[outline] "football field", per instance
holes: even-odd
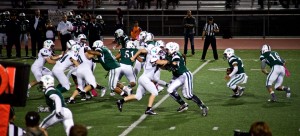
[[[248,131],[252,123],[256,121],[264,121],[268,123],[272,131],[274,136],[300,136],[300,101],[299,97],[300,66],[300,50],[276,50],[282,58],[286,60],[291,76],[284,79],[283,85],[291,87],[291,98],[286,98],[286,92],[275,91],[278,101],[276,102],[268,102],[269,96],[265,86],[266,76],[260,70],[260,50],[235,50],[235,54],[243,59],[245,71],[249,78],[247,83],[242,85],[246,87],[244,94],[239,98],[231,98],[233,92],[227,87],[224,79],[228,65],[227,61],[222,59],[223,50],[218,50],[219,60],[214,62],[211,49],[207,52],[207,62],[200,61],[200,56],[203,50],[197,50],[196,55],[187,57],[187,66],[194,76],[194,93],[209,107],[209,111],[206,117],[201,116],[201,111],[193,101],[184,99],[189,105],[189,109],[181,113],[176,111],[180,105],[172,99],[165,90],[158,95],[155,100],[155,111],[159,115],[149,116],[144,114],[148,101],[149,93],[146,93],[140,101],[134,101],[128,102],[123,105],[123,112],[119,112],[116,105],[116,101],[122,97],[118,95],[112,96],[109,95],[110,90],[107,90],[105,97],[95,97],[88,101],[81,101],[79,95],[76,99],[76,104],[67,104],[68,108],[72,111],[75,124],[82,124],[87,126],[89,136],[115,136],[119,135],[138,136],[179,136],[183,135],[194,136],[232,136],[235,129],[243,131]],[[27,101],[26,107],[15,107],[16,117],[15,124],[24,128],[25,126],[24,118],[27,111],[37,111],[37,107],[41,105],[46,106],[43,93],[38,91],[36,87],[30,88],[30,96]],[[98,83],[107,87],[109,79],[105,77],[107,73],[98,63],[94,73]],[[65,134],[62,123],[49,128],[48,132],[50,136],[60,136]],[[168,82],[173,75],[167,71],[162,71],[160,78]],[[32,64],[33,59],[16,59],[16,61]],[[72,91],[63,94],[65,99],[71,96]],[[49,113],[40,113],[42,119],[46,117]],[[71,78],[71,90],[76,88]],[[121,82],[128,83],[124,76]],[[48,68],[52,69],[52,65],[46,64]],[[30,80],[35,79],[31,73]],[[183,97],[180,88],[178,93]]]

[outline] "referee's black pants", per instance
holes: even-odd
[[[66,51],[66,44],[68,40],[71,40],[71,34],[67,34],[63,35],[61,34],[60,36],[61,40],[60,38],[61,41],[62,51]]]
[[[217,60],[218,60],[218,57],[216,44],[216,40],[215,36],[206,36],[205,39],[203,49],[202,55],[201,59],[204,60],[205,60],[205,58],[209,45],[211,44],[213,51],[214,59]]]

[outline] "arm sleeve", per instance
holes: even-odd
[[[238,70],[238,66],[234,66],[233,71],[228,75],[231,77],[236,74]]]
[[[48,97],[51,99],[54,101],[55,101],[55,109],[56,113],[60,112],[62,108],[62,105],[60,97],[56,94],[52,94]]]
[[[265,69],[266,65],[267,64],[265,59],[264,58],[261,62],[261,69]]]

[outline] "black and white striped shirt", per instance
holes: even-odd
[[[7,136],[24,136],[26,133],[23,129],[17,126],[11,122],[10,121],[8,128]]]
[[[218,30],[219,29],[217,24],[215,23],[211,23],[213,24],[206,23],[203,29],[204,32],[205,30],[205,35],[208,36],[215,36],[215,34],[214,30]]]

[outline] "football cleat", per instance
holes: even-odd
[[[130,95],[132,91],[132,88],[128,87],[129,86],[124,86],[123,90],[126,92],[127,92],[128,95]]]
[[[164,89],[165,88],[159,85],[157,85],[157,88],[159,93],[163,91]]]
[[[188,104],[186,103],[182,104],[177,110],[178,112],[182,112],[186,110],[188,110]]]
[[[277,100],[273,98],[269,99],[268,98],[268,102],[277,102]]]
[[[100,98],[101,97],[103,97],[104,96],[106,92],[106,88],[104,87],[100,90],[101,92]]]
[[[91,90],[92,97],[97,97],[98,96],[98,92],[94,89]]]
[[[156,113],[151,109],[148,110],[147,111],[146,109],[145,114],[152,115],[157,115],[157,113]]]
[[[202,107],[201,108],[202,112],[202,116],[207,116],[208,112],[208,107],[206,106]]]
[[[118,108],[121,113],[122,111],[122,110],[123,102],[122,104],[120,100],[119,99],[116,103]]]
[[[76,103],[74,99],[73,100],[69,99],[65,102],[68,104],[75,104]]]
[[[240,97],[240,94],[238,93],[233,93],[235,94],[231,95],[231,97],[236,98]]]
[[[289,98],[291,97],[291,90],[289,86],[286,91],[286,97]]]
[[[246,87],[241,87],[241,89],[239,91],[239,96],[242,96],[244,92],[245,88]]]
[[[41,105],[38,107],[36,108],[38,108],[38,112],[50,112],[50,107],[45,107]]]

